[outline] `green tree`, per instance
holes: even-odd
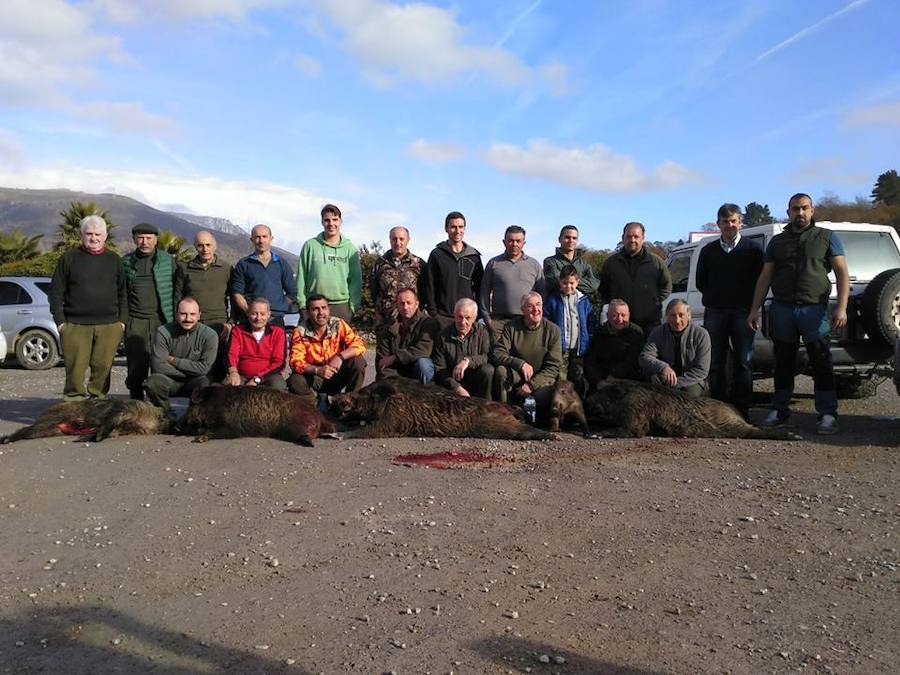
[[[369,244],[359,246],[359,253],[362,272],[362,306],[356,310],[354,318],[354,325],[361,330],[370,331],[374,328],[375,310],[375,305],[372,293],[372,280],[375,262],[383,253],[383,247],[380,241],[373,241]]]
[[[762,205],[756,202],[752,202],[746,205],[743,216],[743,225],[748,226],[760,225],[773,223],[776,221],[771,215],[768,204]]]
[[[57,229],[57,242],[54,248],[64,250],[79,246],[81,242],[81,220],[88,215],[97,215],[103,218],[107,224],[107,231],[109,235],[106,242],[106,247],[111,250],[117,250],[115,242],[112,236],[112,230],[117,226],[111,220],[107,211],[93,202],[72,201],[68,209],[58,212],[62,219]]]
[[[186,246],[186,239],[169,230],[162,230],[158,238],[157,249],[165,251],[174,256],[177,263],[188,262],[196,256],[196,252],[193,246]]]
[[[59,258],[63,253],[64,249],[59,249],[40,254],[35,257],[27,259],[20,259],[14,260],[0,264],[0,276],[52,276]]]
[[[900,205],[900,177],[897,170],[892,169],[879,175],[871,194],[873,204],[883,204],[889,206],[895,206]]]
[[[23,233],[21,229],[17,228],[10,233],[0,232],[0,264],[21,260],[30,260],[38,257],[41,253],[39,242],[43,238],[43,234],[34,235],[30,237]]]

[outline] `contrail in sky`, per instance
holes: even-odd
[[[846,6],[834,13],[803,29],[788,38],[777,45],[760,54],[756,57],[755,62],[758,62],[790,45],[806,37],[833,20],[868,3],[870,0],[854,0]]]
[[[515,17],[501,38],[495,43],[495,47],[502,47],[509,38],[513,35],[520,23],[540,5],[541,5],[543,0],[535,0],[534,2]]]

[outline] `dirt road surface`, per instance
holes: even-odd
[[[801,377],[793,427],[808,439],[798,442],[655,439],[590,441],[568,433],[549,443],[450,439],[320,440],[312,450],[264,438],[194,444],[189,437],[130,437],[91,444],[65,439],[26,441],[0,448],[0,673],[444,673],[762,673],[775,672],[896,673],[900,659],[900,492],[898,397],[888,381],[873,399],[842,402],[840,435],[816,437],[808,379]],[[36,374],[9,367],[0,369],[0,435],[28,422],[62,390],[62,368]],[[393,461],[399,454],[479,453],[493,458],[467,466],[451,454],[446,470]],[[115,392],[122,394],[123,367],[115,367]]]

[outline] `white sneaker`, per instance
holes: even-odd
[[[828,435],[836,433],[838,430],[837,418],[833,415],[829,414],[823,414],[817,423],[817,433],[819,434]]]
[[[763,427],[775,427],[784,425],[788,418],[788,416],[775,409],[771,409],[768,414],[760,424]]]

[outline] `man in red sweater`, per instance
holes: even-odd
[[[260,296],[251,300],[246,311],[247,323],[238,325],[232,330],[228,354],[228,371],[223,384],[235,386],[267,386],[286,392],[286,382],[282,375],[286,352],[286,341],[284,329],[275,324],[269,324],[271,312],[268,300]]]

